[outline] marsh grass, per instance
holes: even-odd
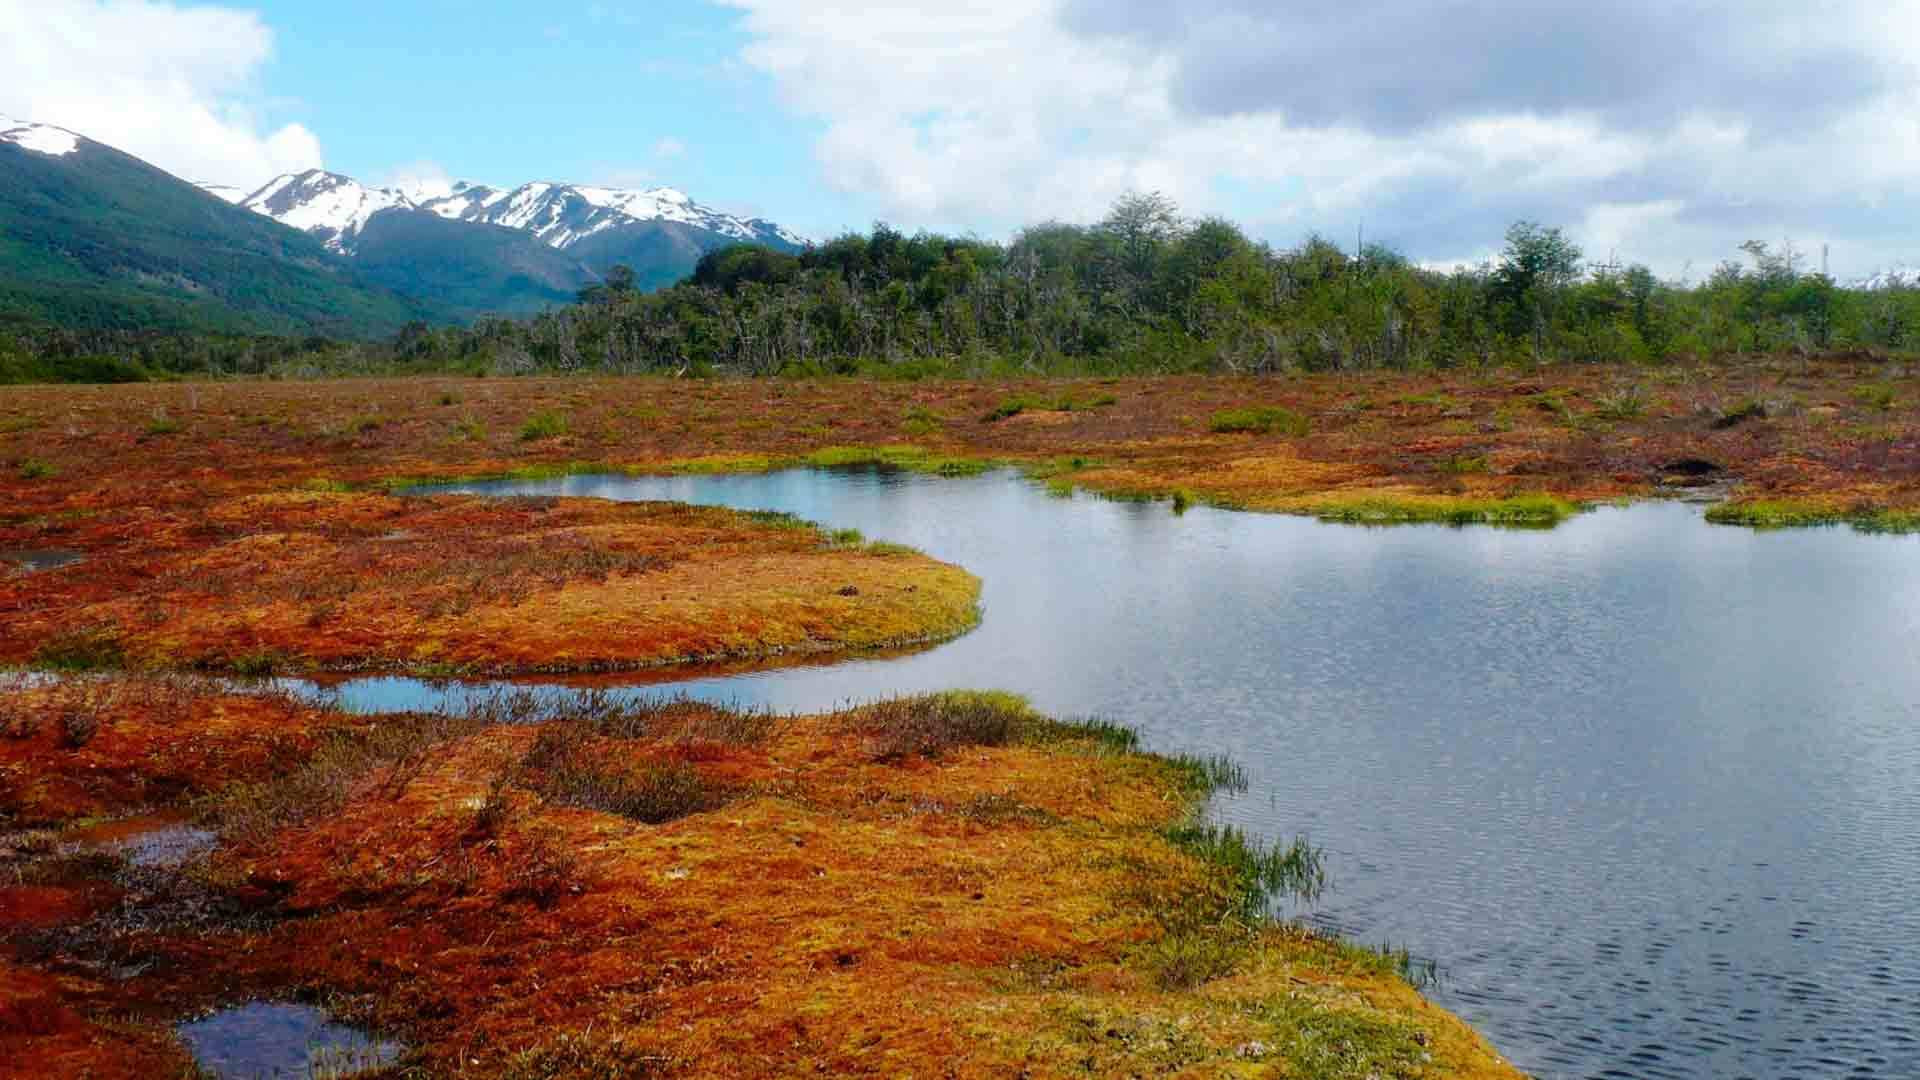
[[[17,473],[21,479],[31,481],[53,478],[59,475],[59,470],[51,464],[43,460],[35,458],[27,458],[18,464]]]
[[[1370,1080],[1381,1077],[1407,1077],[1428,1075],[1427,1037],[1411,1024],[1383,1019],[1376,1015],[1329,1007],[1327,1003],[1311,996],[1282,995],[1265,999],[1256,1007],[1261,1019],[1270,1024],[1276,1041],[1263,1047],[1257,1058],[1284,1061],[1289,1080]]]
[[[1815,500],[1780,499],[1746,499],[1713,505],[1706,510],[1705,520],[1714,524],[1743,526],[1758,529],[1775,529],[1846,525],[1865,533],[1899,534],[1920,532],[1920,512],[1894,509],[1865,503],[1842,506]]]
[[[1255,934],[1251,927],[1237,922],[1199,928],[1168,931],[1144,947],[1135,955],[1135,962],[1142,966],[1156,985],[1164,990],[1187,991],[1232,973],[1248,956],[1256,943]]]
[[[940,429],[943,424],[943,419],[925,406],[916,404],[907,408],[904,412],[901,425],[902,429],[913,435],[920,436],[928,435]]]
[[[1758,399],[1747,399],[1729,408],[1721,411],[1711,420],[1711,426],[1717,430],[1726,430],[1753,420],[1767,419],[1774,412],[1768,402]]]
[[[1279,434],[1293,437],[1306,436],[1311,426],[1306,417],[1287,408],[1276,406],[1246,406],[1215,412],[1209,419],[1208,426],[1210,431],[1217,433]]]
[[[1580,507],[1570,501],[1540,492],[1500,497],[1451,497],[1444,499],[1399,498],[1392,496],[1331,496],[1306,500],[1300,509],[1322,520],[1358,524],[1388,525],[1425,523],[1458,525],[1485,524],[1515,527],[1552,527],[1578,514]]]
[[[123,668],[127,665],[127,655],[117,632],[108,627],[83,627],[57,634],[44,642],[33,652],[33,664],[42,669],[71,673]]]
[[[1264,921],[1273,903],[1284,900],[1302,904],[1315,903],[1329,886],[1323,852],[1301,836],[1286,845],[1259,840],[1235,826],[1193,821],[1169,830],[1167,839],[1186,852],[1224,871],[1231,886],[1234,914],[1249,921]]]
[[[444,712],[485,726],[563,725],[582,728],[596,735],[625,740],[652,739],[725,743],[743,746],[761,744],[771,735],[776,721],[773,713],[760,708],[718,705],[681,695],[629,699],[598,689],[575,693],[545,693],[533,690],[505,688],[490,691]]]
[[[550,410],[537,413],[523,422],[519,432],[519,439],[524,442],[540,441],[565,436],[570,428],[567,418],[559,413]]]
[[[1035,716],[1023,700],[1012,695],[966,692],[945,693],[885,700],[854,711],[848,718],[849,729],[866,738],[870,754],[878,761],[895,761],[914,756],[933,758],[965,746],[1006,746],[1035,723]]]
[[[596,752],[593,740],[599,733],[588,723],[558,723],[545,726],[520,764],[523,783],[549,804],[606,812],[647,824],[662,824],[722,807],[742,793],[737,786],[706,775],[692,765],[673,761],[624,765]]]
[[[1464,454],[1445,459],[1438,465],[1441,472],[1457,475],[1490,473],[1491,467],[1488,457],[1483,454]]]
[[[1892,383],[1869,383],[1859,385],[1852,388],[1850,395],[1855,402],[1863,407],[1881,411],[1890,411],[1897,402],[1897,389]]]
[[[1602,420],[1615,421],[1630,421],[1644,416],[1651,402],[1651,396],[1643,386],[1636,384],[1622,385],[1599,395],[1595,400],[1593,415]]]
[[[1004,398],[982,417],[983,422],[996,422],[1028,412],[1077,412],[1112,406],[1117,403],[1117,397],[1110,393],[1100,392],[1084,398],[1077,397],[1070,393],[1050,397],[1030,394],[1014,395]]]
[[[840,468],[877,467],[948,476],[974,475],[993,467],[993,462],[982,459],[956,457],[937,454],[916,446],[898,445],[894,446],[829,446],[810,452],[798,460],[797,464],[817,468]],[[766,468],[779,467],[784,462],[775,461],[767,463]],[[761,471],[752,469],[736,471]]]
[[[375,793],[395,798],[432,762],[435,752],[457,739],[475,733],[486,725],[481,721],[442,713],[392,717],[375,727],[330,733],[300,767],[274,779],[236,784],[203,802],[202,819],[229,840],[246,845],[264,844],[276,831],[338,812],[362,781],[385,769],[385,778]]]
[[[569,1031],[547,1037],[537,1045],[518,1051],[506,1060],[498,1074],[502,1080],[625,1080],[667,1075],[686,1064],[683,1060],[650,1047],[627,1043],[617,1036],[595,1035],[590,1028],[584,1031]]]

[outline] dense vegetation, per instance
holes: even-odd
[[[425,370],[507,373],[545,371],[940,374],[1411,369],[1521,362],[1653,361],[1678,357],[1843,349],[1910,350],[1920,344],[1920,287],[1910,281],[1852,291],[1802,267],[1800,255],[1754,242],[1697,284],[1662,281],[1645,267],[1591,266],[1561,230],[1523,221],[1510,228],[1500,257],[1480,266],[1431,270],[1379,245],[1351,253],[1317,236],[1277,251],[1219,219],[1187,221],[1160,195],[1126,197],[1094,226],[1047,223],[1020,231],[1009,243],[925,233],[907,235],[883,225],[795,253],[739,244],[706,253],[689,279],[656,292],[618,270],[570,306],[518,321],[487,319],[467,328],[413,324],[378,346],[327,340],[213,339],[41,332],[0,339],[0,378],[56,377],[103,354],[150,371],[300,374]]]

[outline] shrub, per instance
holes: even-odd
[[[1622,421],[1636,419],[1643,416],[1649,403],[1649,395],[1643,387],[1635,385],[1621,387],[1597,397],[1594,415],[1605,420]]]
[[[1242,928],[1227,924],[1210,926],[1193,930],[1167,933],[1144,948],[1139,958],[1157,985],[1164,989],[1179,991],[1190,990],[1230,973],[1249,952],[1252,937]]]
[[[1209,429],[1216,433],[1275,433],[1295,437],[1307,434],[1310,426],[1306,418],[1286,408],[1275,406],[1250,406],[1218,411],[1209,420]]]
[[[75,672],[124,667],[126,659],[123,648],[116,634],[110,628],[92,627],[59,634],[42,643],[33,655],[34,662],[37,666],[58,671]]]
[[[569,432],[569,424],[566,418],[560,414],[552,411],[545,411],[528,418],[523,424],[519,433],[520,441],[536,441],[564,436]]]
[[[1767,404],[1759,399],[1749,399],[1719,414],[1712,422],[1712,427],[1716,429],[1729,429],[1750,420],[1767,418],[1769,411]]]
[[[19,464],[18,473],[23,480],[35,480],[51,478],[58,475],[58,470],[52,465],[42,460],[29,458]]]
[[[1008,744],[1032,717],[1024,702],[1010,696],[954,692],[885,701],[857,711],[852,724],[868,737],[875,760],[890,761],[912,756],[935,757],[950,749],[966,746],[998,746]]]
[[[1891,384],[1883,383],[1861,384],[1853,388],[1851,395],[1856,402],[1865,407],[1883,411],[1892,409],[1896,401],[1896,390]]]
[[[680,762],[650,762],[633,769],[623,768],[591,752],[590,741],[596,733],[586,724],[561,722],[542,731],[521,764],[531,778],[531,787],[550,803],[610,813],[648,824],[661,824],[720,807],[737,796],[735,787],[702,774],[697,768]]]

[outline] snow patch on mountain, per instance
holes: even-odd
[[[28,123],[0,116],[0,142],[11,143],[27,150],[51,156],[64,156],[75,152],[79,147],[81,137],[65,129],[49,125]]]
[[[343,254],[350,253],[363,227],[374,215],[389,209],[415,209],[416,203],[401,191],[389,188],[367,188],[351,178],[319,169],[279,177],[242,201],[242,205],[290,226],[320,236],[328,248]]]
[[[634,223],[669,221],[702,229],[733,239],[751,242],[778,241],[799,246],[805,243],[798,235],[759,219],[745,219],[705,207],[675,188],[659,187],[638,190],[536,181],[508,190],[466,183],[455,184],[447,196],[422,203],[422,208],[453,220],[483,222],[531,232],[553,247],[566,249],[593,235]]]
[[[394,208],[424,210],[450,220],[494,225],[532,233],[553,248],[565,250],[592,236],[623,227],[652,222],[672,222],[711,232],[731,240],[804,246],[806,241],[795,233],[759,218],[746,219],[705,207],[674,187],[628,189],[541,181],[510,188],[435,179],[400,181],[397,187],[370,188],[339,174],[313,170],[281,177],[246,198],[241,204],[290,226],[312,232],[337,252],[351,254],[361,229],[374,214]]]
[[[1920,267],[1905,263],[1896,263],[1894,265],[1848,283],[1847,287],[1856,290],[1873,290],[1887,288],[1920,287]]]

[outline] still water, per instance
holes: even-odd
[[[1706,525],[1698,507],[1667,503],[1600,509],[1550,532],[1432,527],[1361,529],[1294,518],[1051,496],[1011,472],[956,479],[870,472],[796,471],[745,477],[599,478],[469,486],[457,490],[682,501],[781,511],[918,547],[982,577],[984,623],[966,638],[914,655],[681,681],[672,690],[795,711],[948,686],[1014,689],[1055,715],[1104,715],[1139,727],[1153,749],[1230,753],[1248,768],[1251,791],[1220,806],[1220,816],[1280,838],[1303,832],[1326,849],[1335,887],[1310,918],[1362,942],[1408,947],[1443,970],[1430,995],[1474,1024],[1522,1068],[1544,1077],[1920,1076],[1920,538],[1820,530],[1765,533]],[[446,686],[370,678],[342,688],[359,707],[406,707],[450,693]]]

